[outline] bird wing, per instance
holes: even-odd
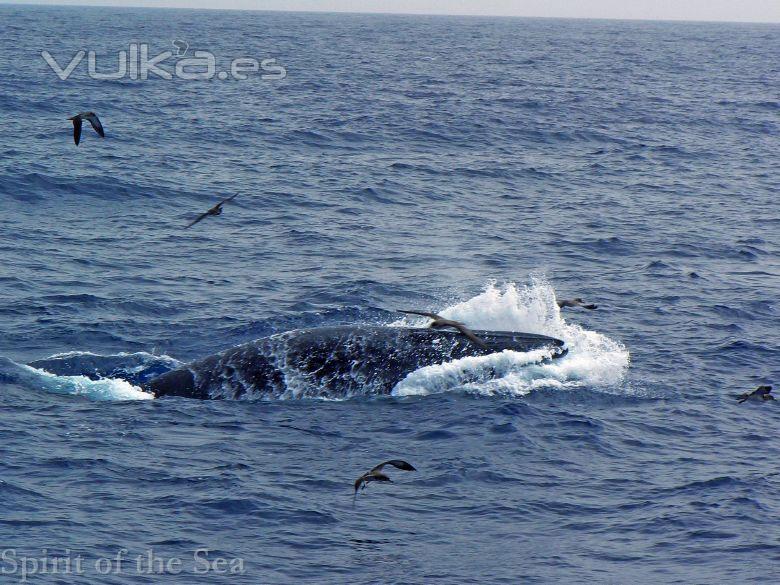
[[[372,469],[369,473],[380,472],[385,465],[390,465],[402,470],[409,471],[417,471],[412,465],[405,461],[401,460],[389,460],[378,465]]]
[[[463,324],[458,322],[450,322],[447,324],[455,328],[463,335],[478,346],[488,350],[488,345]]]
[[[76,145],[79,145],[81,135],[82,125],[82,121],[79,115],[71,118],[73,125],[74,131],[73,129],[73,134],[74,140]]]
[[[398,310],[398,312],[409,314],[419,315],[424,316],[437,320],[442,319],[442,317],[434,313],[428,312],[408,310]]]
[[[96,115],[91,113],[85,116],[85,117],[90,123],[94,129],[102,139],[105,137],[104,131],[102,125],[100,121]]]
[[[764,387],[760,387],[753,391],[744,393],[738,397],[738,402],[741,403],[745,402],[753,396],[759,396],[768,393],[764,389]]]
[[[225,203],[233,200],[238,194],[239,193],[237,193],[232,196],[222,200],[209,210],[213,212],[221,209],[221,208]]]
[[[598,307],[598,305],[594,304],[585,304],[584,303],[583,308],[590,310],[596,310]]]
[[[209,212],[205,212],[205,213],[200,214],[197,218],[185,227],[185,229],[191,227],[206,218],[209,214]]]

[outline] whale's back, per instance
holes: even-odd
[[[399,381],[418,368],[472,356],[485,355],[506,350],[523,352],[550,347],[554,358],[566,353],[565,343],[547,336],[518,332],[474,331],[486,343],[487,348],[478,347],[457,331],[425,328],[362,326],[337,326],[292,331],[257,340],[202,359],[157,377],[146,385],[146,389],[158,396],[174,395],[205,399],[278,396],[299,397],[341,397],[357,394],[388,394]]]

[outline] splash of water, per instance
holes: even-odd
[[[105,401],[126,401],[155,399],[152,395],[124,380],[115,378],[108,378],[93,380],[85,376],[60,376],[22,364],[21,368],[30,375],[25,377],[29,383],[51,393],[81,396],[94,400]]]
[[[136,400],[147,400],[155,398],[150,394],[144,392],[138,387],[124,380],[113,378],[106,378],[94,380],[82,375],[64,376],[51,373],[26,365],[18,364],[7,358],[0,357],[0,382],[15,384],[31,390],[43,391],[60,394],[81,396],[95,400],[113,401]]]
[[[552,361],[542,361],[549,356],[538,350],[524,353],[509,351],[478,357],[469,357],[447,363],[422,368],[412,373],[396,385],[392,393],[397,396],[430,394],[458,388],[481,394],[524,395],[539,387],[575,388],[584,386],[607,390],[619,385],[624,379],[630,363],[629,353],[623,345],[599,333],[587,330],[578,325],[567,323],[557,305],[554,289],[546,280],[538,278],[523,286],[512,283],[500,287],[492,283],[481,293],[466,301],[449,306],[439,312],[443,317],[460,321],[475,329],[537,333],[561,339],[566,342],[569,352],[565,357]],[[404,318],[393,324],[399,326],[424,325],[423,319]]]

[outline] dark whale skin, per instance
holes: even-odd
[[[336,326],[292,331],[253,341],[204,358],[163,374],[144,384],[144,389],[158,397],[177,396],[198,399],[224,399],[293,397],[342,398],[353,394],[372,395],[389,394],[398,382],[417,369],[470,356],[476,356],[509,350],[523,352],[550,347],[553,359],[565,355],[567,350],[563,341],[542,335],[514,332],[480,331],[474,332],[489,345],[487,349],[476,346],[458,332],[425,328],[366,326]]]

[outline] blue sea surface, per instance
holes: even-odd
[[[42,583],[232,583],[767,583],[780,581],[780,405],[736,402],[734,395],[780,381],[780,25],[389,16],[22,6],[0,5],[0,469],[0,580]],[[398,308],[433,310],[477,328],[537,332],[565,339],[570,354],[549,364],[532,364],[512,352],[423,368],[407,376],[388,397],[358,392],[343,400],[259,399],[212,401],[149,397],[137,378],[145,367],[165,369],[257,338],[295,329],[339,324],[426,325],[394,312]],[[254,71],[245,79],[91,79],[85,58],[63,82],[40,55],[46,50],[64,67],[78,50],[95,51],[99,71],[117,70],[117,52],[148,42],[151,56],[173,48],[174,39],[215,55],[219,72],[239,56],[273,60],[287,72],[281,80]],[[372,466],[391,457],[410,461],[418,472],[392,471],[393,485],[372,484],[353,501],[353,480]],[[46,574],[27,557],[79,556],[83,570]],[[89,109],[101,116],[105,140],[86,126],[77,148],[68,117]],[[58,376],[24,364],[65,352],[81,371]],[[98,355],[117,365],[111,377],[93,380],[85,376]],[[222,214],[183,230],[198,214],[237,191]],[[598,310],[558,309],[554,300],[575,297],[599,304]]]

